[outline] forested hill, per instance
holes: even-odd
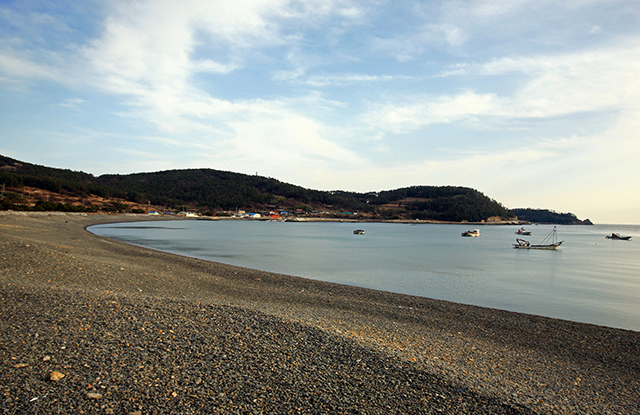
[[[519,209],[512,209],[512,212],[521,220],[536,223],[563,224],[576,224],[593,225],[589,219],[581,220],[577,218],[575,214],[571,213],[559,213],[551,210],[543,209],[517,208]]]
[[[329,215],[389,219],[428,219],[444,221],[470,221],[477,222],[494,218],[508,219],[514,215],[498,202],[471,188],[448,186],[416,186],[393,190],[366,193],[311,190],[271,178],[209,169],[174,170],[151,173],[94,176],[88,173],[40,166],[0,156],[0,186],[5,186],[0,208],[18,210],[59,210],[94,211],[98,210],[145,211],[159,207],[169,210],[188,210],[202,213],[233,210],[259,211],[282,210],[298,210],[307,214],[322,212]]]

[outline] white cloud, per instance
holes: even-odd
[[[331,75],[318,75],[310,76],[302,82],[315,87],[322,87],[332,85],[344,85],[360,83],[390,82],[400,80],[411,80],[415,77],[399,75],[378,75],[356,74],[335,74]]]
[[[27,58],[13,55],[15,54],[0,51],[0,73],[9,80],[19,79],[26,80],[34,79],[39,80],[47,79],[48,80],[55,80],[60,77],[56,68],[50,66],[37,63]]]
[[[232,144],[238,151],[247,154],[251,154],[258,160],[268,160],[276,165],[290,163],[299,164],[299,158],[306,160],[316,159],[337,161],[343,163],[358,163],[359,159],[356,155],[323,138],[323,126],[310,119],[291,114],[287,116],[274,118],[270,117],[253,119],[231,124],[235,132]]]
[[[464,42],[465,36],[462,30],[458,27],[452,24],[426,24],[416,32],[412,32],[387,38],[376,37],[371,40],[371,48],[378,53],[383,53],[394,57],[401,62],[408,62],[431,50],[451,46],[458,46]]]
[[[445,68],[441,70],[438,74],[434,75],[434,78],[442,78],[452,76],[458,76],[463,75],[467,73],[467,69],[470,65],[466,63],[456,63]]]
[[[374,105],[373,109],[363,116],[363,121],[374,128],[397,133],[404,133],[418,130],[432,124],[449,123],[466,119],[480,115],[504,115],[503,105],[494,94],[477,94],[469,91],[453,96],[446,95],[438,97],[421,96],[417,97],[403,97],[403,101],[410,101],[408,104],[396,104],[390,103],[379,105]]]
[[[514,14],[522,9],[529,4],[536,4],[540,6],[547,2],[541,0],[536,1],[528,0],[475,0],[477,1],[465,2],[455,1],[446,5],[444,8],[450,10],[449,14],[458,15],[469,15],[482,21],[489,19],[503,18],[506,15]]]
[[[358,9],[346,2],[314,1],[296,2],[282,1],[269,1],[218,2],[213,5],[208,1],[183,3],[174,1],[130,3],[118,3],[106,21],[104,33],[83,51],[92,65],[95,76],[95,84],[107,92],[132,97],[131,103],[139,109],[137,114],[143,114],[166,131],[180,131],[178,125],[195,125],[197,119],[209,124],[204,118],[211,117],[224,124],[223,116],[231,115],[233,119],[241,117],[242,111],[271,112],[271,106],[280,104],[257,100],[247,106],[247,101],[232,102],[210,96],[190,83],[192,74],[202,72],[225,75],[242,68],[243,54],[257,47],[280,45],[290,38],[282,32],[282,19],[293,19],[298,23],[325,17],[335,13],[350,19],[359,15]],[[248,112],[245,118],[249,119],[253,116]]]
[[[594,25],[589,32],[591,34],[599,34],[603,33],[603,31],[602,27],[598,25]]]
[[[257,1],[251,0],[228,2],[191,1],[187,3],[170,0],[158,2],[118,3],[107,19],[104,34],[85,50],[97,72],[127,81],[116,84],[121,85],[133,81],[152,86],[161,82],[182,81],[192,73],[204,70],[216,73],[226,73],[240,68],[243,54],[257,47],[281,45],[292,38],[283,32],[282,19],[312,24],[319,17],[324,18],[335,12],[341,15],[353,17],[358,15],[358,9],[338,1],[312,1],[292,2],[288,0]],[[204,53],[206,57],[198,59],[196,53]],[[123,92],[117,87],[115,92]]]
[[[210,60],[203,60],[194,62],[192,68],[193,72],[205,72],[223,74],[229,73],[241,67],[237,64],[224,64],[220,63]]]
[[[640,104],[640,45],[636,41],[617,47],[569,54],[558,56],[546,56],[504,59],[493,62],[484,66],[486,73],[493,75],[499,75],[511,72],[521,73],[530,79],[515,94],[514,101],[518,117],[528,113],[537,116],[553,116],[584,111],[618,110],[626,108],[637,108]]]
[[[60,103],[59,105],[63,107],[70,108],[76,108],[81,104],[85,102],[83,99],[77,98],[69,98]]]
[[[555,56],[543,56],[499,59],[483,65],[473,65],[476,69],[468,69],[478,74],[490,77],[514,73],[522,78],[521,85],[510,95],[499,96],[494,93],[481,93],[466,91],[455,95],[402,97],[402,103],[377,104],[362,118],[373,127],[395,132],[415,131],[431,124],[448,123],[475,117],[497,117],[502,120],[525,118],[555,117],[582,112],[603,111],[618,111],[626,109],[640,109],[640,44],[630,43],[622,47]]]

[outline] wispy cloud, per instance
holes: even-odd
[[[0,72],[7,81],[18,80],[56,80],[60,79],[59,69],[45,64],[37,63],[26,57],[22,57],[7,51],[0,51]]]
[[[317,75],[311,76],[301,82],[309,85],[319,87],[327,86],[344,85],[359,83],[368,83],[389,82],[401,80],[411,80],[415,77],[399,75],[378,75],[356,74],[336,74],[332,75]]]
[[[62,107],[71,108],[78,108],[79,105],[85,102],[83,99],[77,98],[69,98],[58,104]]]
[[[405,96],[401,98],[402,104],[392,103],[376,104],[373,109],[363,115],[363,120],[373,128],[396,133],[404,133],[418,130],[432,124],[449,123],[481,115],[505,116],[503,108],[507,106],[500,103],[500,99],[493,94],[479,94],[468,91],[454,96],[447,95],[438,97],[424,96]]]
[[[632,42],[622,47],[562,55],[512,58],[504,58],[484,64],[462,65],[467,69],[463,75],[471,72],[487,77],[495,77],[507,74],[513,74],[520,77],[519,86],[509,94],[502,95],[466,91],[455,95],[429,96],[404,96],[396,102],[377,104],[364,118],[369,124],[387,131],[401,132],[414,131],[430,124],[447,123],[471,117],[497,117],[502,120],[527,118],[556,117],[580,112],[633,110],[640,109],[640,88],[633,86],[640,85],[640,44]]]
[[[402,62],[406,62],[418,58],[422,55],[431,50],[449,46],[457,46],[463,43],[465,39],[463,32],[460,28],[453,24],[426,24],[416,32],[388,38],[382,38],[376,37],[371,40],[371,48],[378,52],[390,55]]]

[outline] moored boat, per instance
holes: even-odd
[[[362,229],[355,229],[353,232],[353,234],[362,235],[366,234],[364,233],[366,232]]]
[[[481,236],[479,229],[475,229],[473,230],[469,230],[462,233],[461,236],[466,237],[477,237]]]
[[[529,231],[526,231],[524,227],[523,227],[519,229],[515,232],[515,233],[519,235],[531,235],[533,234]]]
[[[622,236],[616,233],[612,233],[612,234],[605,237],[606,239],[623,240],[630,240],[631,238],[631,236]]]
[[[516,238],[516,244],[512,244],[515,249],[532,249],[553,250],[557,249],[564,241],[557,241],[557,228],[558,227],[554,226],[553,230],[546,236],[540,244],[532,244],[528,241],[522,239]]]

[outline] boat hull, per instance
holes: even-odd
[[[556,250],[559,245],[560,247],[560,244],[552,245],[538,245],[522,246],[514,244],[514,248],[517,249],[529,249],[550,250]]]

